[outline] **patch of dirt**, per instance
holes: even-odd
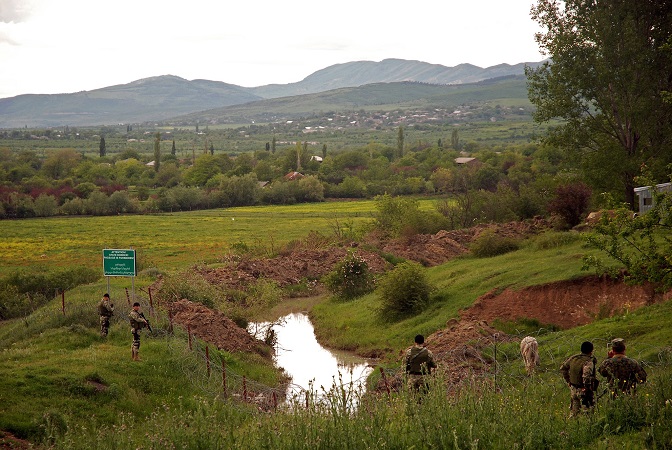
[[[309,250],[298,250],[289,254],[267,259],[246,259],[236,262],[232,262],[222,267],[216,268],[198,267],[194,269],[212,284],[224,285],[228,288],[243,290],[252,283],[259,279],[268,279],[274,281],[281,287],[298,284],[305,280],[313,280],[318,279],[330,272],[338,262],[344,259],[348,251],[346,247],[332,247],[327,249]],[[374,273],[382,273],[390,268],[390,264],[380,256],[373,252],[357,249],[356,253],[367,261],[370,270]]]
[[[449,231],[443,230],[431,235],[423,234],[386,241],[372,239],[370,243],[376,246],[386,253],[418,262],[426,266],[436,266],[469,252],[469,244],[487,230],[491,230],[501,237],[523,239],[551,228],[549,222],[542,218],[536,218],[527,221],[498,224],[485,224],[466,229]]]
[[[0,449],[30,449],[34,448],[33,444],[25,440],[17,438],[12,434],[8,432],[0,430]]]
[[[483,320],[491,322],[496,319],[504,321],[514,321],[521,318],[535,319],[542,323],[555,325],[562,329],[566,329],[587,324],[597,319],[604,318],[634,310],[645,305],[663,300],[663,294],[654,293],[650,286],[629,286],[622,281],[605,277],[590,276],[580,279],[556,282],[538,286],[532,286],[518,291],[506,289],[500,293],[491,292],[478,298],[473,305],[462,313],[461,317],[468,320]]]
[[[170,304],[170,314],[174,323],[177,323],[188,329],[191,334],[215,346],[219,349],[231,352],[245,352],[256,353],[267,357],[271,355],[271,349],[260,340],[256,339],[221,312],[208,308],[201,304],[183,299]]]

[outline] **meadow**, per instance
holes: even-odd
[[[198,262],[213,262],[231,249],[236,244],[258,249],[259,253],[272,254],[289,242],[300,238],[313,231],[328,235],[339,229],[358,228],[371,219],[376,203],[372,201],[331,202],[282,206],[245,207],[154,215],[133,215],[77,218],[65,217],[9,221],[2,221],[2,236],[0,240],[0,275],[15,269],[36,266],[64,266],[73,265],[100,266],[102,272],[102,250],[106,248],[134,248],[138,253],[139,264],[145,267],[155,267],[161,270],[176,270]],[[424,208],[432,208],[433,201],[427,200],[422,203]]]
[[[189,344],[183,329],[168,332],[168,320],[158,311],[152,316],[157,333],[142,338],[142,364],[131,363],[122,289],[129,279],[112,279],[112,287],[119,309],[107,340],[100,339],[95,305],[106,286],[102,279],[67,292],[65,312],[59,297],[23,318],[0,323],[0,427],[43,448],[83,449],[170,448],[356,448],[462,448],[600,448],[671,448],[672,380],[669,321],[672,316],[672,303],[657,304],[565,331],[522,329],[518,332],[536,334],[542,350],[542,364],[534,377],[525,377],[516,342],[500,344],[485,354],[497,362],[492,370],[446,396],[445,382],[450,376],[450,367],[441,368],[421,406],[410,393],[361,393],[360,406],[353,410],[338,388],[321,402],[290,404],[270,413],[233,395],[222,396],[222,372],[209,374],[204,358],[204,342]],[[16,270],[38,270],[48,265],[101,265],[101,249],[137,247],[144,266],[162,272],[185,270],[195,263],[220,264],[220,258],[239,242],[267,255],[312,231],[332,233],[338,228],[360,233],[373,216],[374,202],[366,201],[269,207],[239,208],[160,215],[37,219],[1,222],[0,274]],[[399,370],[398,352],[407,346],[415,333],[432,334],[485,292],[506,287],[521,287],[581,277],[581,257],[592,252],[576,236],[546,247],[530,240],[517,251],[491,258],[462,257],[426,271],[435,288],[429,309],[413,317],[388,323],[376,316],[377,300],[375,293],[348,302],[322,297],[314,299],[288,299],[276,308],[309,307],[319,340],[330,345],[365,352],[386,347],[393,356],[379,361],[379,367],[391,376]],[[581,340],[590,339],[601,344],[614,336],[624,336],[633,349],[628,353],[644,362],[650,379],[634,396],[611,401],[604,395],[593,414],[569,420],[567,407],[570,393],[556,370],[564,359],[578,350]],[[214,366],[225,361],[232,391],[244,375],[258,390],[275,388],[282,376],[262,357],[212,351]],[[155,271],[145,270],[134,282],[141,288],[154,281]],[[423,208],[432,208],[432,201],[422,201]]]

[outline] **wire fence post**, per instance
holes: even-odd
[[[494,365],[493,363],[494,369],[494,391],[496,394],[497,390],[497,343],[498,333],[493,334],[494,346]]]
[[[246,376],[243,376],[243,401],[247,401],[247,385]]]
[[[62,314],[65,315],[65,290],[61,291],[62,309]]]
[[[125,292],[127,300],[128,305],[129,307],[131,306],[131,302],[128,290],[128,288],[125,288]]]
[[[387,394],[388,398],[388,402],[391,401],[391,394],[390,389],[386,375],[384,371],[383,367],[379,367],[384,384]]]

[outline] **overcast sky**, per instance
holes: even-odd
[[[269,0],[192,0],[180,3],[170,0],[0,0],[0,98],[24,94],[68,93],[128,83],[143,78],[171,74],[190,80],[205,79],[252,87],[275,83],[297,82],[314,72],[334,64],[365,60],[378,61],[388,58],[415,60],[452,67],[463,62],[485,67],[503,63],[535,62],[544,59],[533,39],[538,27],[528,15],[534,0],[430,0],[398,4],[387,0],[342,0],[327,2],[300,0],[273,1]]]

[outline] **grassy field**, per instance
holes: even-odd
[[[17,268],[44,265],[54,266],[75,265],[102,266],[102,248],[136,248],[142,266],[169,270],[183,268],[196,262],[213,261],[229,250],[232,244],[243,243],[249,247],[258,247],[272,253],[288,242],[306,236],[311,230],[327,235],[333,233],[335,227],[358,227],[371,220],[375,207],[375,201],[331,202],[285,206],[246,207],[155,215],[137,215],[76,218],[63,217],[10,221],[3,221],[0,242],[0,274]],[[432,207],[433,201],[423,201],[425,207]]]
[[[254,403],[240,401],[242,377],[247,377],[250,391],[267,392],[277,386],[280,374],[259,357],[212,352],[213,374],[207,373],[204,342],[189,342],[183,329],[168,334],[168,321],[157,312],[153,317],[157,334],[142,337],[141,365],[130,362],[130,338],[124,316],[127,306],[122,299],[107,341],[99,338],[95,304],[106,287],[102,280],[68,291],[65,313],[59,297],[24,318],[0,323],[0,428],[28,439],[44,448],[82,449],[247,448],[391,448],[396,449],[535,448],[574,449],[671,448],[672,398],[671,301],[567,331],[538,333],[543,362],[536,377],[524,377],[515,342],[497,347],[495,372],[478,379],[468,388],[446,396],[442,382],[451,369],[444,367],[421,407],[406,393],[362,396],[356,411],[348,407],[348,400],[337,390],[320,403],[297,404],[273,414],[260,411]],[[199,261],[214,262],[237,241],[271,250],[316,229],[328,234],[336,220],[360,226],[370,219],[374,203],[360,202],[232,209],[163,215],[95,218],[34,219],[2,223],[0,269],[3,274],[19,268],[75,264],[101,265],[101,249],[106,247],[135,248],[159,270],[182,270]],[[541,249],[532,242],[515,252],[485,260],[466,256],[426,270],[436,289],[430,309],[410,319],[383,323],[376,314],[377,300],[374,293],[350,302],[336,302],[327,298],[287,300],[281,309],[293,303],[311,309],[317,333],[322,340],[341,347],[401,351],[415,333],[432,334],[480,295],[496,288],[526,286],[582,276],[581,257],[590,251],[575,239],[550,249]],[[587,338],[601,343],[615,335],[627,337],[632,355],[645,362],[650,381],[634,397],[610,401],[602,397],[594,414],[570,421],[567,417],[568,391],[556,369]],[[225,365],[232,396],[222,396],[222,361]],[[128,279],[112,279],[116,299]],[[398,362],[389,360],[379,366],[391,373],[398,368]],[[145,286],[154,279],[147,275],[136,278],[136,286]]]

